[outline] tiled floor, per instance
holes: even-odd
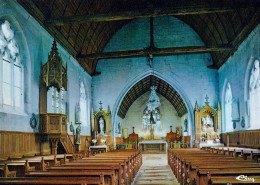
[[[143,154],[143,164],[139,171],[135,180],[132,185],[179,185],[179,184],[176,179],[167,163],[167,158],[166,154]]]

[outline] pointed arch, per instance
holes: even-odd
[[[188,115],[188,131],[191,136],[191,142],[193,141],[194,131],[194,121],[193,108],[190,101],[188,97],[184,91],[181,87],[180,83],[175,79],[170,78],[166,76],[155,70],[154,70],[148,69],[150,70],[145,71],[141,74],[137,76],[127,84],[126,84],[124,88],[120,93],[114,105],[112,113],[112,123],[113,135],[115,139],[115,131],[117,120],[117,115],[121,104],[128,91],[137,83],[141,80],[151,75],[152,75],[163,80],[168,83],[171,87],[173,87],[180,96],[184,103],[187,109]]]

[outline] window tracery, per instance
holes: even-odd
[[[2,101],[0,101],[3,107],[7,106],[17,110],[23,110],[23,103],[24,105],[23,98],[24,94],[23,89],[23,66],[21,60],[19,48],[15,39],[15,34],[11,27],[10,23],[6,20],[0,23],[0,61],[1,77]]]

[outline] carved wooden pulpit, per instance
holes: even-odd
[[[52,50],[48,56],[48,60],[45,64],[41,66],[40,86],[39,107],[40,117],[40,121],[39,132],[41,136],[41,154],[48,154],[50,148],[51,154],[57,154],[57,150],[59,142],[61,143],[64,149],[68,153],[74,153],[74,146],[67,133],[67,116],[64,114],[51,113],[47,113],[47,92],[50,87],[55,87],[59,92],[61,88],[67,89],[67,67],[63,67],[62,60],[59,55],[56,42],[54,41],[52,46]]]

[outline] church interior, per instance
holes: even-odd
[[[105,185],[174,184],[178,185],[235,184],[260,184],[260,23],[260,0],[188,0],[184,1],[170,0],[8,0],[0,0],[0,184],[99,184]]]

